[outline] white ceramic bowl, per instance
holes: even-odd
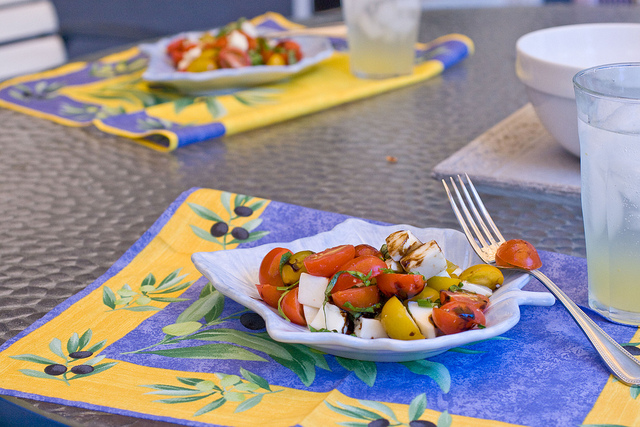
[[[541,122],[554,138],[568,151],[579,157],[579,144],[577,126],[577,113],[572,78],[580,70],[598,65],[623,62],[640,62],[640,24],[616,23],[604,23],[600,24],[585,24],[554,27],[532,32],[519,38],[516,45],[516,75],[526,86],[527,94]]]
[[[302,344],[330,354],[355,359],[386,362],[416,360],[434,356],[453,348],[492,338],[507,331],[517,324],[520,318],[520,305],[551,306],[556,300],[549,292],[534,292],[520,290],[529,280],[529,275],[518,272],[506,271],[504,285],[490,297],[490,305],[486,312],[487,327],[431,339],[404,341],[387,338],[377,339],[364,339],[353,336],[327,332],[311,332],[307,329],[287,321],[260,299],[256,287],[259,265],[265,254],[274,247],[285,247],[295,252],[308,249],[318,251],[344,243],[367,243],[378,247],[392,231],[408,229],[423,241],[436,240],[449,260],[464,268],[480,262],[463,234],[455,230],[430,228],[421,229],[406,225],[395,225],[385,226],[372,224],[358,219],[348,219],[331,230],[312,236],[285,243],[273,243],[251,248],[211,252],[193,253],[192,259],[197,269],[208,278],[219,292],[252,310],[264,318],[267,331],[273,339],[280,342]]]

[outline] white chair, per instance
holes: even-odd
[[[55,8],[49,0],[0,0],[0,80],[19,75],[43,70],[63,64],[67,59],[65,45],[58,33],[58,20]]]

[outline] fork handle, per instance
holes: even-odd
[[[629,385],[640,385],[640,362],[607,334],[590,318],[548,277],[538,270],[528,272],[542,282],[546,287],[565,307],[592,344],[604,362],[619,380]]]

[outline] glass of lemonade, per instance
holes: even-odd
[[[417,40],[421,11],[420,0],[343,0],[342,5],[344,17],[347,25],[351,72],[356,76],[361,78],[378,79],[412,74],[415,60],[415,44]]]
[[[599,66],[580,71],[573,78],[577,104],[581,167],[581,192],[587,254],[589,306],[611,320],[622,323],[640,325],[640,62]]]

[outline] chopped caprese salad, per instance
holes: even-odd
[[[178,71],[191,72],[201,72],[214,70],[222,68],[237,68],[260,65],[291,65],[297,63],[304,57],[299,44],[292,40],[287,39],[276,41],[259,36],[256,27],[244,18],[223,27],[215,34],[208,32],[203,33],[199,36],[178,38],[170,42],[167,48],[167,54]]]
[[[425,339],[485,327],[485,311],[489,304],[489,298],[495,289],[502,285],[505,277],[498,268],[483,263],[463,270],[447,259],[436,241],[422,242],[408,230],[402,230],[390,234],[380,249],[366,244],[344,244],[318,252],[306,250],[294,253],[283,247],[274,248],[263,258],[259,271],[258,293],[265,303],[277,309],[283,318],[314,331],[327,331],[354,335],[361,338],[389,338],[405,340]]]

